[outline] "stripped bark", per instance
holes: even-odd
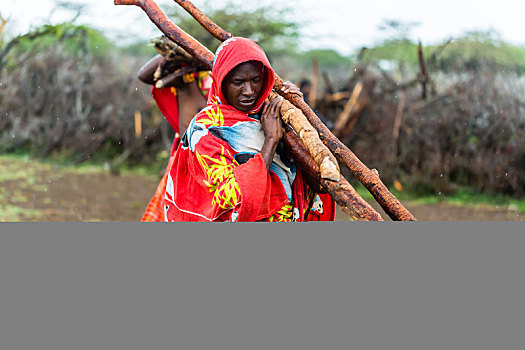
[[[281,89],[284,85],[283,79],[276,75],[274,89],[303,112],[307,119],[318,132],[321,139],[339,161],[345,164],[351,172],[370,192],[385,211],[393,220],[408,221],[416,220],[412,214],[391,194],[379,178],[377,170],[370,170],[339,140],[329,130],[299,95],[291,93],[284,94]],[[167,36],[178,44],[212,70],[213,54],[205,48],[192,37],[168,20],[166,16],[152,0],[114,0],[114,5],[135,5],[141,7],[146,13],[152,22]],[[205,15],[188,1],[174,0],[186,10],[215,37],[222,41],[230,34],[217,26],[206,26],[207,21],[212,22]]]
[[[291,153],[297,166],[305,173],[319,186],[326,190],[336,202],[342,210],[354,220],[359,221],[383,221],[381,215],[370,206],[355,190],[343,176],[340,181],[336,183],[331,181],[321,179],[319,167],[311,157],[308,151],[300,141],[298,136],[291,127],[285,124],[283,128],[283,141],[287,151]]]
[[[339,168],[336,159],[328,149],[321,141],[317,132],[307,120],[303,113],[288,101],[284,100],[281,107],[280,112],[283,122],[291,125],[311,155],[317,165],[319,166],[321,178],[333,181],[339,181],[341,177]],[[278,97],[279,95],[272,91],[269,97],[270,101]]]
[[[390,218],[397,221],[416,221],[415,217],[411,214],[387,188],[382,182],[376,169],[369,169],[360,161],[354,153],[350,150],[338,139],[329,130],[319,119],[302,98],[295,94],[281,94],[302,111],[308,120],[317,130],[321,139],[332,152],[338,161],[346,165],[354,177],[362,183],[366,187]],[[284,84],[284,81],[277,76],[275,87],[278,92]]]

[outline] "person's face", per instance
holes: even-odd
[[[222,84],[222,91],[228,103],[240,111],[246,112],[254,108],[255,104],[259,98],[264,85],[264,79],[262,63],[249,61],[238,65],[226,76]]]

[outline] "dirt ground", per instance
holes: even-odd
[[[102,221],[121,222],[140,221],[144,209],[159,183],[157,178],[134,174],[115,175],[98,170],[66,168],[45,164],[37,164],[28,160],[13,159],[0,157],[0,221]],[[443,203],[418,205],[408,202],[402,202],[419,221],[524,221],[525,214],[503,208],[457,206]],[[335,219],[339,221],[347,221],[349,216],[339,210]],[[390,220],[375,202],[371,203],[382,215],[385,219]]]

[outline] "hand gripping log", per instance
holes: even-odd
[[[373,196],[383,209],[393,220],[402,221],[415,221],[415,218],[384,185],[379,177],[377,170],[367,168],[357,157],[353,152],[349,149],[336,137],[331,132],[320,120],[309,106],[304,101],[301,97],[294,94],[282,94],[281,88],[285,82],[277,74],[274,89],[303,112],[306,117],[313,127],[317,130],[320,138],[340,162],[344,164],[351,171],[352,175],[362,183]],[[221,41],[228,39],[231,34],[217,26],[205,15],[189,1],[183,0],[173,0],[182,7],[215,37]]]
[[[190,53],[206,67],[212,70],[213,55],[209,50],[204,47],[193,38],[167,19],[164,14],[152,0],[114,0],[115,5],[135,5],[141,7],[156,26],[168,37]],[[332,183],[330,187],[325,185],[331,182],[323,179],[323,184],[328,191],[345,212],[357,220],[382,220],[379,214],[368,205],[351,187],[343,177],[338,183]],[[288,136],[288,142],[298,142]],[[227,38],[231,35],[222,35],[222,40]],[[281,85],[283,81],[279,78]],[[291,148],[295,150],[296,146]]]

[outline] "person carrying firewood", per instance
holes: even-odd
[[[268,97],[274,84],[275,74],[263,50],[253,41],[240,37],[234,37],[222,43],[216,51],[212,72],[213,80],[206,107],[192,119],[174,155],[167,177],[164,205],[166,221],[290,221],[333,220],[335,216],[335,204],[330,197],[324,195],[325,201],[308,187],[306,176],[285,155],[281,140],[283,133],[279,112],[283,99],[279,97],[269,102]],[[300,90],[288,81],[282,89],[286,92],[301,94]]]
[[[169,165],[180,142],[180,135],[184,133],[188,125],[197,112],[206,106],[206,100],[211,84],[210,72],[206,70],[201,70],[194,64],[177,60],[169,60],[164,56],[159,54],[144,64],[139,71],[138,79],[147,84],[153,85],[151,92],[152,96],[160,110],[176,134],[170,154]],[[144,222],[160,222],[164,221],[163,201],[166,184],[168,167],[166,171],[140,220]],[[168,76],[169,81],[162,87],[158,89],[158,81]]]

